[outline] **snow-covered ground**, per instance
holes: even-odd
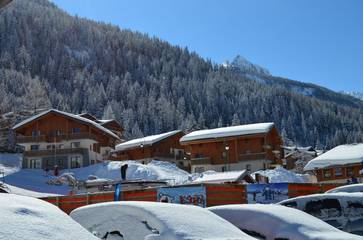
[[[116,161],[97,164],[82,168],[61,171],[61,174],[69,172],[73,173],[77,180],[87,180],[90,175],[105,179],[120,180],[121,177],[120,170],[121,165],[126,163],[128,164],[127,175],[127,180],[135,180],[139,179],[148,180],[166,180],[171,184],[180,184],[187,183],[190,176],[188,173],[178,168],[173,164],[167,162],[157,161],[152,161],[148,164],[144,165],[135,161],[116,162]],[[40,196],[33,192],[67,195],[71,191],[71,187],[67,185],[56,186],[47,184],[50,179],[54,179],[54,177],[50,175],[46,176],[44,170],[34,169],[23,169],[19,168],[19,155],[14,156],[8,155],[1,155],[0,168],[5,170],[5,182],[12,192],[14,193],[31,196]]]
[[[306,174],[297,174],[293,172],[287,170],[282,167],[276,167],[275,169],[269,170],[261,170],[256,172],[252,174],[253,176],[257,173],[264,176],[268,177],[270,183],[284,183],[282,182],[289,183],[305,183],[310,181],[310,175]]]
[[[26,239],[37,240],[69,240],[73,239],[82,240],[94,240],[99,239],[95,237],[67,215],[55,206],[44,201],[29,197],[14,195],[16,194],[0,194],[0,239],[22,240]]]

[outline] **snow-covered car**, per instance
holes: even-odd
[[[230,222],[246,233],[258,239],[271,240],[350,240],[361,240],[363,239],[359,236],[347,233],[337,229],[321,220],[299,210],[278,205],[270,204],[243,204],[239,205],[227,205],[212,207],[208,208],[209,210]]]
[[[124,202],[115,202],[95,204],[81,207],[72,211],[70,216],[84,227],[97,236],[102,239],[115,239],[140,240],[144,239],[151,240],[157,240],[206,239],[222,239],[239,240],[256,239],[244,233],[227,221],[214,214],[206,209],[195,206],[154,202],[138,202],[126,201]]]
[[[25,239],[48,240],[96,240],[98,239],[54,205],[35,198],[10,194],[0,193],[0,239],[22,240]]]
[[[298,209],[318,218],[335,227],[344,231],[363,236],[363,193],[331,193],[327,194],[317,194],[298,197],[285,200],[277,204]]]
[[[362,192],[363,194],[363,183],[358,183],[360,184],[354,184],[342,186],[328,190],[326,193],[333,193],[344,192],[349,193],[358,192]]]

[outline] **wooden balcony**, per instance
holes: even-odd
[[[243,161],[254,160],[266,159],[267,157],[266,152],[261,152],[263,153],[256,153],[240,154],[239,157],[239,161]]]
[[[88,149],[84,148],[66,148],[64,149],[56,149],[42,150],[26,151],[23,153],[24,157],[32,157],[49,156],[60,155],[75,154],[79,154],[83,155],[87,153]]]
[[[94,134],[86,133],[71,133],[73,134],[55,135],[50,135],[30,136],[18,136],[16,137],[17,143],[27,143],[48,142],[48,143],[64,141],[82,139],[90,139],[97,140],[97,138]]]
[[[209,157],[204,157],[200,158],[192,158],[191,161],[191,165],[204,165],[211,164],[211,158]]]

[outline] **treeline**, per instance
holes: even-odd
[[[294,142],[303,145],[316,145],[320,148],[328,148],[345,142],[361,142],[363,137],[363,112],[361,108],[348,106],[303,95],[286,89],[278,85],[268,85],[253,81],[230,69],[214,64],[183,48],[171,45],[159,39],[113,26],[70,16],[45,0],[14,0],[9,6],[0,12],[0,106],[0,112],[51,107],[75,113],[88,112],[99,117],[108,117],[115,116],[125,128],[127,138],[137,137],[177,129],[190,130],[248,123],[272,121],[276,123],[287,143]]]

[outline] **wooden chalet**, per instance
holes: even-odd
[[[186,152],[189,156],[191,161],[191,168],[192,172],[203,172],[209,170],[222,171],[241,170],[246,169],[249,171],[255,171],[269,168],[270,164],[280,162],[283,155],[282,140],[274,123],[260,123],[253,124],[195,131],[188,134],[181,138],[180,142],[185,148]]]
[[[358,144],[340,145],[325,153],[320,155],[307,163],[308,164],[304,167],[304,171],[312,173],[316,175],[318,182],[327,183],[345,183],[354,181],[363,182],[363,143]]]
[[[154,159],[172,162],[178,165],[178,167],[182,168],[186,170],[190,167],[188,161],[185,157],[184,148],[179,142],[180,138],[185,135],[181,130],[177,130],[169,132],[156,135],[153,135],[124,142],[116,146],[116,150],[114,151],[113,158],[115,160],[137,160],[145,164]]]
[[[54,109],[50,109],[27,119],[12,127],[16,134],[16,143],[24,148],[23,158],[23,168],[51,169],[56,165],[61,169],[82,167],[109,159],[111,151],[113,151],[116,144],[120,141],[120,137],[111,130],[94,121],[84,117],[61,111]]]

